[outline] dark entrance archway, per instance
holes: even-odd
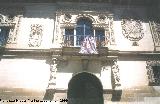
[[[67,95],[68,103],[66,104],[104,104],[103,93],[103,88],[101,83],[99,79],[94,75],[90,73],[86,72],[81,72],[83,73],[80,73],[74,76],[70,81],[68,85],[68,90]]]

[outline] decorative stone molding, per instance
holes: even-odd
[[[15,23],[14,27],[11,28],[9,34],[8,40],[7,43],[10,44],[16,44],[17,42],[17,36],[19,29],[20,22],[22,17],[22,15],[18,15],[14,17],[14,23]]]
[[[113,74],[115,84],[113,85],[115,85],[115,89],[119,89],[121,85],[120,80],[120,74],[118,64],[117,65],[117,60],[113,60],[113,65],[111,67]]]
[[[159,39],[160,35],[160,23],[152,21],[152,22],[149,23],[150,25],[152,35],[154,43],[156,47],[158,46],[159,48],[160,44],[160,37]]]
[[[19,26],[20,18],[23,16],[19,15],[12,17],[7,16],[0,14],[0,26],[4,27],[8,27],[10,29],[8,38],[7,43],[9,44],[16,43],[17,38],[17,34]]]
[[[39,47],[41,44],[43,33],[43,26],[39,24],[32,24],[31,27],[30,35],[29,40],[29,44],[28,42],[29,47]]]
[[[56,30],[54,38],[54,43],[59,43],[61,47],[62,47],[64,43],[63,38],[63,37],[65,34],[65,28],[70,28],[75,29],[77,24],[78,19],[82,18],[85,17],[83,18],[88,18],[92,21],[92,25],[94,29],[99,28],[101,28],[105,30],[105,37],[108,37],[104,40],[108,40],[108,44],[113,45],[115,45],[115,39],[113,31],[113,15],[111,13],[107,12],[100,12],[100,13],[95,11],[94,13],[94,11],[90,12],[82,11],[78,11],[74,10],[76,11],[57,11],[56,14]]]
[[[155,79],[153,71],[153,66],[160,66],[160,61],[152,61],[148,60],[150,61],[146,61],[147,67],[146,65],[147,72],[149,83],[149,85],[151,85],[155,83],[157,83],[157,81]],[[160,79],[158,83],[160,84]]]
[[[125,38],[130,39],[128,40],[133,41],[133,45],[132,43],[133,46],[138,46],[138,43],[136,43],[144,37],[144,35],[142,23],[143,22],[139,20],[127,19],[123,19],[121,24],[122,26],[122,32]]]

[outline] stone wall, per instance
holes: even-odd
[[[59,24],[57,22],[59,18],[56,19],[56,8],[58,8],[59,7],[54,4],[27,4],[29,5],[24,5],[23,10],[23,15],[18,23],[19,24],[17,28],[17,42],[16,46],[14,45],[7,45],[8,48],[12,48],[41,49],[47,49],[55,47],[57,47],[57,43],[61,44],[62,40],[61,39],[62,31],[57,30],[55,30],[60,28],[61,27],[57,28]],[[107,46],[111,49],[114,49],[122,51],[153,51],[154,49],[154,45],[151,32],[150,29],[149,22],[147,19],[147,9],[144,7],[133,6],[129,7],[125,6],[114,6],[106,5],[105,10],[105,12],[110,12],[108,13],[113,14],[113,26],[112,24],[113,30],[113,36],[115,39],[115,44],[117,45],[111,45]],[[59,40],[55,42],[54,43],[57,34],[59,36]],[[132,35],[136,32],[136,36]],[[131,32],[130,35],[126,33],[130,32]],[[93,9],[98,8],[97,6]],[[71,11],[74,11],[75,7],[74,9]],[[79,7],[76,8],[80,9]],[[125,27],[130,27],[128,28]]]

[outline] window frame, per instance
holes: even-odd
[[[94,27],[93,22],[90,18],[86,17],[82,17],[78,19],[76,23],[73,27],[66,27],[68,26],[64,27],[64,33],[63,37],[64,41],[64,46],[71,47],[80,47],[81,43],[83,40],[78,40],[78,37],[76,36],[81,36],[82,35],[83,38],[87,36],[91,36],[90,35],[94,37],[95,39],[96,37],[96,41],[98,44],[97,43],[98,48],[100,46],[105,46],[106,42],[107,44],[106,39],[105,28],[103,27]],[[91,32],[88,34],[86,34],[86,32],[83,34],[79,35],[77,33],[77,27],[79,26],[78,22],[82,20],[85,20],[89,22],[90,22],[90,29],[92,30],[87,30]],[[73,44],[70,40],[66,40],[66,32],[67,28],[69,30],[70,29],[74,29],[72,30],[73,32],[73,38],[74,36],[73,40]],[[96,30],[102,30],[104,35],[103,38],[104,36],[104,41],[99,44],[98,41],[98,33],[96,33]],[[83,28],[85,29],[85,24]],[[80,43],[76,43],[79,41],[80,41]],[[81,21],[84,22],[86,21]],[[71,34],[70,36],[72,36]]]

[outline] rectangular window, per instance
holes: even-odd
[[[74,46],[74,29],[65,29],[64,42],[65,46]]]
[[[8,38],[9,32],[9,28],[5,27],[0,27],[0,46],[5,46],[6,43]]]
[[[96,29],[95,31],[95,35],[97,43],[97,46],[104,46],[105,40],[105,30],[103,29]]]

